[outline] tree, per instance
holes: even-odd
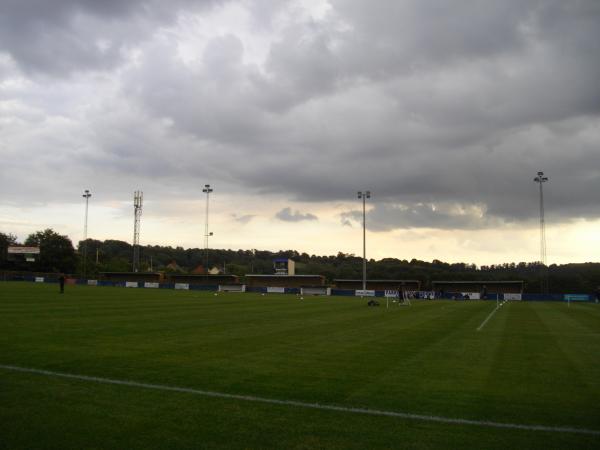
[[[504,263],[487,265],[478,267],[474,264],[458,262],[450,263],[435,259],[430,262],[415,259],[409,260],[403,255],[377,260],[369,259],[367,269],[368,279],[418,279],[427,287],[432,280],[467,281],[475,280],[486,281],[500,281],[521,280],[525,281],[525,292],[539,292],[541,267],[539,262]],[[273,259],[279,257],[290,257],[296,261],[296,274],[320,274],[325,276],[329,282],[335,279],[362,279],[362,258],[353,254],[340,252],[327,256],[311,255],[293,250],[270,251],[262,250],[245,250],[209,249],[209,265],[225,266],[228,273],[242,276],[249,273],[260,274],[273,274]],[[557,293],[577,292],[588,293],[598,289],[600,277],[600,262],[562,265],[551,264],[548,268],[552,290]],[[132,246],[126,242],[114,240],[99,241],[88,239],[88,275],[100,272],[125,272],[131,270]],[[142,246],[143,261],[147,262],[152,258],[153,270],[164,271],[171,261],[176,261],[183,271],[189,272],[199,265],[204,265],[205,257],[204,249],[163,246]],[[66,264],[62,264],[59,259],[49,254],[47,249],[42,249],[42,260],[36,267],[26,263],[22,270],[67,270],[69,266],[69,257]],[[50,230],[33,234],[28,242],[34,245],[48,237],[66,239]],[[0,233],[0,250],[9,243],[15,243],[15,236]],[[99,249],[99,264],[94,264],[95,249]],[[7,262],[4,267],[15,265]],[[67,255],[71,254],[67,247]]]
[[[77,260],[74,248],[72,242],[67,236],[61,235],[51,229],[47,229],[29,235],[25,241],[25,245],[30,246],[39,246],[40,250],[40,257],[36,265],[37,270],[44,271],[63,272],[70,273],[75,270]]]
[[[249,273],[249,271],[246,265],[235,264],[229,263],[231,264],[226,264],[226,273],[229,274],[236,275],[240,277],[242,277]]]
[[[6,234],[7,233],[0,232],[0,267],[4,267],[7,262],[7,255],[8,247],[12,245],[16,244],[17,238],[16,236],[10,233]]]

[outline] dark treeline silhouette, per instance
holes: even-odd
[[[540,273],[544,268],[538,263],[509,263],[477,267],[474,263],[448,263],[437,260],[429,262],[415,259],[385,258],[380,260],[368,259],[368,278],[373,279],[418,279],[425,286],[429,286],[432,280],[466,281],[475,280],[487,281],[524,280],[526,292],[540,292]],[[311,255],[293,250],[281,250],[276,252],[261,250],[238,250],[208,249],[209,268],[216,267],[226,273],[241,276],[248,274],[273,274],[273,258],[289,258],[296,261],[296,274],[323,274],[329,282],[338,279],[360,279],[362,275],[362,257],[342,252],[327,256]],[[162,246],[141,246],[141,269],[159,271],[174,271],[189,272],[201,266],[200,271],[205,267],[205,249]],[[551,292],[559,293],[572,292],[594,292],[600,284],[600,263],[562,264],[548,266]],[[88,239],[88,272],[131,270],[133,247],[126,242],[113,240],[100,241]],[[80,242],[78,248],[82,248],[84,242]]]
[[[415,259],[386,258],[379,260],[368,259],[368,279],[418,279],[427,288],[432,280],[445,281],[487,281],[524,280],[526,292],[539,292],[542,269],[548,271],[551,293],[592,293],[600,286],[600,263],[553,264],[546,268],[537,263],[509,263],[477,267],[473,264],[463,263],[448,263],[437,260],[429,262]],[[208,268],[215,267],[226,273],[241,276],[248,274],[273,274],[273,258],[289,258],[296,261],[296,274],[323,274],[330,283],[336,279],[360,279],[362,275],[362,257],[341,252],[328,256],[311,255],[293,250],[283,250],[275,252],[262,250],[238,250],[208,249]],[[203,273],[205,269],[205,249],[147,245],[140,248],[141,259],[140,264],[142,271],[191,272]],[[87,239],[87,276],[95,276],[100,272],[131,271],[133,250],[129,243],[117,240],[101,240]],[[44,247],[44,239],[63,241],[57,256],[61,267],[57,267],[48,251],[55,251],[56,245],[45,244],[46,253],[37,263],[16,267],[4,257],[0,258],[0,265],[2,269],[55,270],[71,271],[81,274],[83,265],[82,259],[84,242],[80,241],[73,258],[66,254],[70,251],[68,245],[64,245],[65,236],[61,236],[50,230],[31,234],[26,243],[40,242]],[[15,242],[14,236],[0,233],[0,248]]]

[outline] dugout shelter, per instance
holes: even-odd
[[[6,254],[0,256],[0,261],[5,260],[5,267],[14,270],[29,270],[40,257],[40,247],[35,246],[11,245],[6,248]]]
[[[103,281],[107,281],[115,283],[120,282],[144,282],[157,283],[162,282],[164,277],[162,272],[100,272],[99,275],[99,279]]]
[[[479,294],[479,298],[484,298],[489,295],[506,294],[522,294],[524,287],[524,281],[520,280],[514,280],[510,281],[432,281],[432,287],[434,291],[443,293],[444,296],[449,295]],[[472,295],[469,298],[476,298],[476,296]]]
[[[229,285],[234,285],[239,284],[239,278],[234,275],[224,275],[222,274],[218,275],[206,274],[202,275],[196,274],[167,274],[167,280],[169,283],[173,283],[195,285],[214,286]]]
[[[366,280],[366,290],[373,290],[381,291],[390,290],[396,290],[419,291],[422,283],[418,280]],[[362,280],[356,279],[335,279],[334,284],[337,289],[352,290],[362,290]]]
[[[16,246],[8,246],[7,251],[7,261],[14,262],[34,262],[39,258],[40,252],[40,248],[36,246],[22,246],[18,245]]]

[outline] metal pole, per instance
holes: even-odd
[[[85,190],[83,196],[86,202],[85,207],[84,231],[83,259],[83,274],[84,278],[86,277],[87,267],[87,241],[88,219],[88,211],[89,199],[92,195],[89,190]]]
[[[539,171],[534,179],[539,185],[540,198],[539,202],[540,216],[540,252],[541,274],[540,281],[541,283],[540,290],[542,294],[548,294],[548,280],[546,262],[547,253],[546,250],[545,221],[544,201],[543,192],[543,183],[547,182],[549,178],[545,176],[543,172]]]
[[[358,198],[362,199],[363,227],[363,273],[362,286],[364,292],[366,289],[366,199],[370,198],[370,191],[358,191]]]
[[[209,236],[213,235],[209,231],[209,195],[213,190],[208,183],[203,190],[203,192],[206,193],[206,201],[205,224],[205,274],[208,275],[209,268],[208,267],[208,258]]]
[[[543,184],[541,181],[539,184],[540,204],[539,202],[540,220],[540,261],[545,265],[545,243],[544,216],[543,193]]]
[[[367,290],[366,289],[366,215],[365,210],[366,200],[365,195],[362,196],[363,204],[363,291]]]
[[[205,235],[205,269],[208,273],[208,248],[209,242],[208,235],[209,205],[209,193],[207,190],[206,195],[206,202]]]

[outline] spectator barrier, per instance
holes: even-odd
[[[233,285],[204,285],[184,283],[164,283],[141,281],[114,281],[78,278],[67,278],[67,284],[72,284],[94,286],[184,290],[211,291],[228,290]],[[244,286],[245,292],[260,293],[293,294],[299,294],[304,291],[306,295],[316,294],[338,296],[385,297],[385,290],[357,290],[320,287],[309,287],[301,288]],[[497,294],[487,294],[483,300],[540,301],[583,302],[597,302],[596,295],[592,294],[536,294],[532,293],[514,294]],[[58,274],[47,274],[3,273],[1,279],[7,281],[23,281],[39,283],[58,283]],[[467,300],[475,300],[479,296],[474,293],[445,293],[441,295],[437,292],[434,299]],[[432,291],[411,291],[411,298],[418,299],[430,299]]]

